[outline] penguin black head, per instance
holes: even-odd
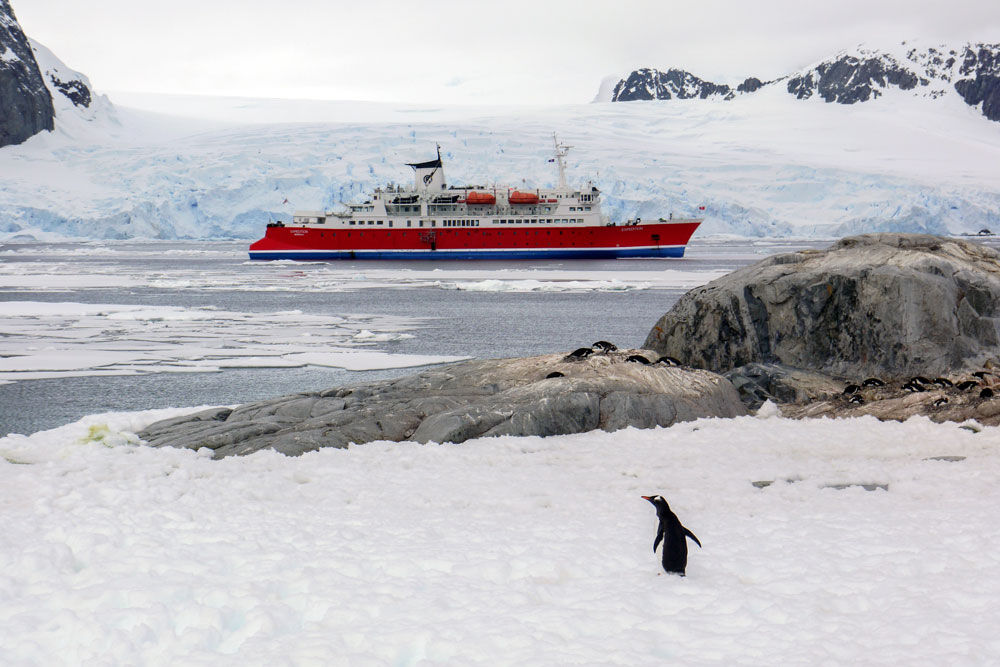
[[[642,498],[647,500],[659,509],[660,507],[670,510],[669,505],[667,501],[662,496],[658,495],[652,496],[642,496]]]

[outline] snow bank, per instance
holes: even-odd
[[[658,430],[471,441],[461,446],[375,444],[290,458],[265,452],[216,462],[185,450],[156,450],[132,444],[131,432],[171,412],[97,415],[52,431],[0,439],[0,527],[0,613],[7,638],[0,646],[0,662],[13,665],[103,661],[116,664],[519,664],[985,664],[1000,656],[995,630],[1000,617],[1000,538],[993,515],[1000,498],[1000,433],[914,419],[902,424],[859,420],[788,421],[779,417],[706,420]],[[661,492],[705,546],[692,549],[687,578],[663,575],[652,549],[656,517],[641,495]]]

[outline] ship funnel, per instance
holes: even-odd
[[[438,191],[446,189],[446,185],[444,175],[442,162],[440,154],[440,147],[438,144],[437,149],[437,159],[419,163],[406,163],[414,169],[415,182],[414,182],[416,190],[423,190]]]

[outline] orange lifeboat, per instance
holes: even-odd
[[[495,205],[496,199],[493,194],[481,192],[471,192],[467,195],[466,202],[469,205]]]
[[[509,202],[513,205],[530,205],[539,203],[539,198],[537,194],[533,193],[526,193],[514,191],[509,194]]]

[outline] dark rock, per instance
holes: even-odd
[[[724,378],[706,371],[624,362],[631,352],[611,352],[565,362],[560,355],[500,360],[470,361],[438,367],[419,374],[383,382],[288,396],[227,409],[215,409],[152,424],[138,435],[150,445],[212,449],[216,458],[269,449],[293,455],[325,447],[344,447],[376,440],[460,443],[474,437],[508,435],[553,435],[601,429],[611,431],[627,427],[648,428],[710,416],[730,417],[747,414],[736,391]],[[571,377],[538,379],[561,363],[572,369]]]
[[[879,234],[845,238],[824,251],[807,251],[771,257],[687,293],[655,324],[643,347],[686,359],[692,365],[725,374],[747,364],[776,364],[839,377],[907,377],[914,374],[937,376],[982,366],[986,360],[1000,355],[1000,253],[976,243],[924,235]]]
[[[965,77],[954,82],[955,89],[969,105],[976,106],[982,103],[982,113],[991,120],[1000,121],[1000,50],[999,45],[979,45],[973,49],[971,45],[966,48],[962,64],[959,70],[960,75]]]
[[[612,101],[617,102],[644,100],[659,100],[719,97],[730,99],[735,95],[728,85],[716,84],[703,80],[684,70],[670,69],[665,72],[649,68],[632,71],[627,77],[619,81],[612,94]]]
[[[723,375],[736,387],[741,399],[748,408],[755,410],[768,400],[778,403],[800,403],[833,398],[842,394],[839,381],[829,376],[777,364],[750,363],[727,372]]]
[[[665,72],[650,68],[635,70],[616,83],[611,101],[660,100],[718,97],[729,101],[739,95],[752,94],[761,89],[782,81],[788,93],[799,99],[808,99],[816,96],[830,103],[853,104],[877,99],[886,89],[895,88],[933,99],[949,94],[951,88],[968,104],[980,108],[984,116],[993,121],[1000,121],[1000,44],[970,43],[958,48],[909,48],[903,58],[884,51],[859,47],[850,53],[841,53],[814,66],[765,83],[750,76],[734,89],[726,85],[711,83],[683,70],[671,69]]]
[[[31,48],[13,13],[9,0],[0,0],[0,147],[21,143],[43,130],[53,130],[55,114],[50,93],[45,84]]]
[[[868,58],[846,55],[831,62],[823,62],[808,72],[789,78],[787,85],[788,92],[800,99],[805,99],[817,94],[827,102],[850,104],[867,101],[879,96],[882,90],[891,85],[904,90],[911,90],[917,86],[918,78],[914,73],[888,56],[884,55]]]
[[[741,93],[750,93],[755,92],[764,86],[765,84],[755,77],[748,77],[745,81],[737,86],[737,91]]]

